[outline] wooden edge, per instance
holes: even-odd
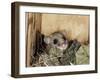
[[[13,4],[15,3],[11,4],[11,17],[12,15],[11,20],[11,76],[14,77],[15,73],[15,68],[14,70],[15,64],[14,66],[15,59],[14,61],[15,53],[14,55],[15,49],[15,45],[14,47],[15,40],[14,36],[15,34],[15,30],[13,26],[14,26],[15,22],[14,22],[15,10],[14,12],[15,8],[15,4]]]
[[[83,71],[71,72],[66,72],[54,73],[49,73],[37,74],[29,74],[17,75],[13,77],[16,78],[24,78],[35,77],[39,77],[52,76],[56,76],[69,75],[76,75],[81,74],[79,75],[86,74],[90,74],[97,73],[97,71],[92,70],[90,71]]]
[[[96,7],[95,10],[95,69],[97,73],[98,71],[98,7]]]
[[[29,2],[23,2],[19,1],[21,2],[17,1],[12,3],[16,3],[17,5],[21,5],[34,6],[39,6],[52,7],[65,8],[72,8],[76,9],[74,8],[79,9],[94,9],[94,10],[98,7],[96,6],[88,6],[80,5],[76,5],[62,4],[55,4],[51,3],[53,4],[45,3],[39,3],[33,2],[35,3]]]
[[[11,6],[11,76],[14,77],[19,74],[19,6],[16,5],[16,3],[12,3]]]

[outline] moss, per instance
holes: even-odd
[[[76,64],[89,64],[89,46],[87,45],[82,45],[76,53]]]

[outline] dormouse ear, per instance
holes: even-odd
[[[60,32],[65,36],[67,36],[67,32],[64,30]]]
[[[44,37],[44,42],[47,44],[51,43],[50,42],[50,37]]]
[[[67,40],[71,40],[70,39],[69,31],[66,31],[65,30],[61,31],[61,32]]]

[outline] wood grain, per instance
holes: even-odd
[[[41,14],[40,14],[26,13],[26,17],[29,17],[25,19],[29,20],[28,21],[28,26],[26,23],[26,28],[27,26],[26,31],[26,56],[27,54],[26,59],[26,65],[27,67],[31,66],[31,62],[32,58],[35,53],[38,46],[35,44],[37,43],[39,38],[36,36],[38,35],[37,32],[40,32],[41,28]]]

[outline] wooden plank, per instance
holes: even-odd
[[[41,18],[41,14],[39,13],[37,14],[35,14],[35,20],[34,18],[35,22],[36,35],[36,51],[34,52],[37,52],[39,48],[39,44],[41,36],[41,20],[42,22]]]
[[[26,66],[28,67],[32,66],[32,59],[37,51],[38,47],[39,47],[37,43],[38,43],[39,40],[38,33],[42,32],[41,31],[41,14],[37,13],[28,13],[28,24],[26,30],[27,28],[26,33],[26,56],[27,54],[26,59]]]

